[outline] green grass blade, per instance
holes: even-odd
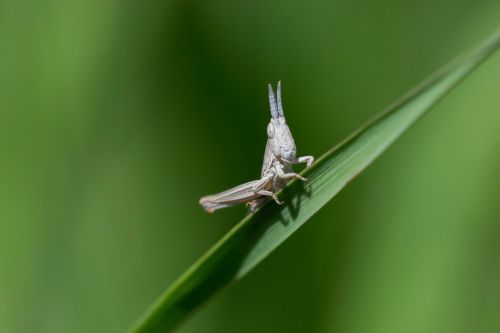
[[[213,295],[224,286],[244,276],[309,219],[315,213],[330,200],[350,181],[362,171],[406,130],[413,124],[485,59],[492,54],[500,45],[500,34],[496,36],[474,51],[449,65],[419,86],[365,126],[354,133],[340,144],[325,154],[310,168],[305,173],[310,180],[306,183],[294,181],[280,194],[280,198],[287,203],[281,207],[273,203],[267,205],[253,215],[247,216],[218,242],[168,289],[139,321],[131,331],[136,332],[164,332],[172,328],[189,315],[195,308]]]

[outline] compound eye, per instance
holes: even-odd
[[[274,125],[271,123],[270,122],[267,128],[267,133],[269,138],[273,138],[275,136],[275,132]]]

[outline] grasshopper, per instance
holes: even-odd
[[[249,208],[252,213],[272,198],[279,205],[284,203],[278,199],[276,194],[287,185],[288,180],[293,179],[308,180],[294,172],[292,165],[306,162],[309,167],[314,161],[313,156],[296,157],[296,147],[291,133],[284,116],[281,98],[281,82],[278,82],[276,97],[271,84],[268,85],[271,115],[271,119],[267,127],[267,134],[268,138],[265,150],[264,157],[260,179],[245,183],[220,193],[203,197],[199,202],[206,211],[211,213],[218,209],[236,205],[244,202]]]

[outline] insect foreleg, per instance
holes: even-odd
[[[305,161],[308,168],[314,161],[314,157],[312,156],[302,156],[304,157],[300,157],[296,160],[295,164],[300,163],[304,163]]]

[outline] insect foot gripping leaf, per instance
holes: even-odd
[[[220,193],[203,197],[199,202],[206,211],[211,213],[218,209],[236,205],[245,202],[252,212],[260,207],[272,198],[276,203],[280,204],[284,203],[277,198],[276,193],[285,187],[288,180],[296,178],[305,181],[306,179],[293,171],[293,164],[302,163],[306,162],[309,167],[315,159],[311,156],[296,157],[296,147],[290,130],[286,122],[283,110],[281,98],[281,82],[278,82],[276,96],[270,83],[268,86],[271,115],[271,119],[267,127],[267,132],[268,138],[265,150],[264,157],[260,179],[248,182]]]

